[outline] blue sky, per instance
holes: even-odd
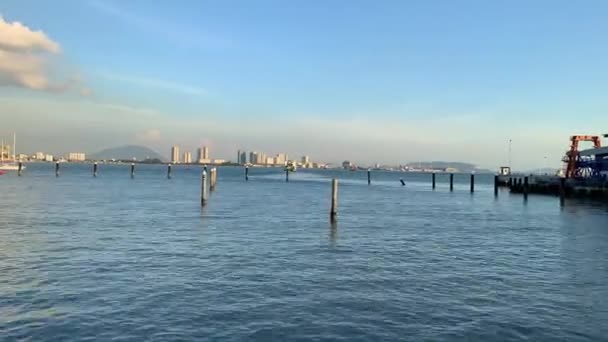
[[[166,154],[173,143],[192,150],[201,143],[211,145],[216,157],[232,157],[237,148],[304,154],[333,163],[347,158],[362,163],[391,163],[433,159],[469,161],[493,168],[505,162],[507,140],[514,140],[514,166],[524,168],[543,167],[545,155],[552,166],[558,166],[570,133],[608,134],[607,98],[608,82],[608,1],[288,1],[109,1],[101,0],[63,1],[3,0],[0,12],[6,23],[20,22],[33,31],[41,31],[62,50],[50,56],[45,71],[50,80],[76,79],[81,91],[48,91],[11,84],[0,87],[0,115],[14,126],[29,153],[47,146],[61,153],[78,148],[89,152],[124,143],[143,143]]]

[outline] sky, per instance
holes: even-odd
[[[131,144],[145,145],[168,157],[172,144],[193,152],[200,145],[210,146],[212,158],[234,159],[237,149],[275,154],[283,151],[292,156],[310,155],[313,160],[336,163],[346,159],[359,164],[398,164],[413,161],[467,161],[492,170],[507,163],[509,139],[512,143],[512,166],[518,170],[560,166],[571,134],[608,134],[608,1],[517,0],[507,1],[397,0],[368,1],[352,0],[307,1],[95,0],[1,0],[0,9],[0,135],[9,140],[16,131],[19,152],[43,151],[58,154],[77,151],[91,153],[110,147]]]

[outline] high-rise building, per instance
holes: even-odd
[[[284,153],[280,153],[276,155],[275,160],[275,164],[279,165],[283,165],[286,164],[287,160],[287,155]]]
[[[239,163],[242,164],[246,164],[247,162],[247,153],[244,151],[243,151],[240,156],[240,160]]]
[[[171,149],[171,162],[175,164],[181,163],[180,162],[180,151],[179,146],[173,146]]]
[[[211,163],[209,152],[209,148],[205,146],[198,148],[197,153],[197,162],[203,164]]]
[[[86,157],[85,153],[77,152],[72,152],[68,154],[68,161],[85,161]]]
[[[254,152],[250,152],[249,162],[252,164],[259,164],[258,156],[259,156],[258,152],[252,151]]]
[[[36,152],[35,155],[35,159],[40,160],[44,160],[45,158],[45,154],[42,152]]]
[[[183,157],[184,163],[188,164],[192,163],[192,156],[191,152],[184,152],[184,159]]]
[[[310,159],[309,156],[306,155],[302,157],[301,162],[304,165],[306,165],[310,163]]]
[[[210,149],[206,146],[203,146],[202,153],[202,158],[206,160],[210,159],[209,150]]]
[[[276,162],[275,157],[267,157],[266,160],[266,164],[269,165],[274,165]]]
[[[267,157],[265,153],[261,152],[259,152],[257,159],[257,163],[260,164],[266,164],[267,162]]]
[[[237,152],[236,164],[240,164],[240,160],[241,152],[239,149]]]

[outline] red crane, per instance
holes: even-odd
[[[579,157],[578,146],[579,142],[584,141],[589,141],[593,142],[595,148],[601,148],[601,141],[599,136],[577,135],[570,137],[571,144],[570,149],[566,154],[564,161],[566,164],[565,178],[573,178],[576,173],[576,164]]]

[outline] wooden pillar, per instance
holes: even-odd
[[[22,171],[23,165],[21,161],[18,164],[18,176],[22,176]]]
[[[331,222],[335,222],[337,218],[338,202],[338,180],[334,178],[332,181],[331,203],[330,214],[330,220]]]
[[[205,170],[203,170],[201,177],[201,206],[205,206],[207,201],[208,196],[207,187],[207,171]]]
[[[133,163],[131,163],[131,173],[130,171],[131,178],[134,178],[135,174],[135,164]]]
[[[565,201],[566,191],[566,178],[561,178],[560,181],[559,195],[560,197],[560,203],[563,207]]]
[[[368,185],[371,185],[371,169],[368,169],[367,172],[367,179]]]
[[[475,175],[473,174],[471,174],[470,179],[470,192],[473,193],[474,191]]]
[[[94,162],[93,167],[93,177],[97,177],[97,174],[98,166],[97,162]]]
[[[209,179],[210,183],[210,191],[214,191],[215,190],[216,182],[217,169],[216,168],[212,168],[210,171],[210,175]]]
[[[527,175],[525,178],[524,176],[524,181],[523,190],[524,196],[527,197],[529,190],[529,178]]]
[[[56,162],[55,167],[55,173],[56,177],[59,177],[59,162]]]
[[[494,180],[494,192],[495,196],[498,196],[498,190],[499,180],[499,176],[497,175],[495,175]]]
[[[167,169],[167,178],[170,179],[172,178],[172,164],[168,164]]]
[[[450,191],[453,191],[454,187],[453,188],[454,179],[454,175],[452,172],[450,175]]]
[[[286,167],[285,172],[286,182],[289,182],[289,171]]]
[[[245,180],[248,181],[248,178],[249,168],[247,165],[245,168]]]
[[[435,189],[436,187],[436,174],[434,173],[432,173],[432,189]]]

